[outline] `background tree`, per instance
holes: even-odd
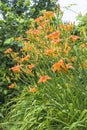
[[[38,17],[38,16],[42,10],[53,11],[55,10],[56,6],[56,4],[58,0],[43,0],[45,1],[41,0],[32,0],[33,6],[32,4],[32,8],[31,6],[32,14],[30,11],[31,15],[30,13],[31,17],[35,18]]]

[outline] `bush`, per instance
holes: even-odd
[[[22,48],[16,53],[10,48],[5,51],[5,53],[15,64],[9,68],[10,77],[8,76],[9,80],[13,82],[7,87],[12,90],[15,89],[19,91],[20,95],[9,102],[7,106],[6,116],[1,125],[4,130],[13,130],[17,129],[24,130],[55,130],[53,129],[62,130],[86,130],[87,126],[87,82],[86,84],[87,76],[87,54],[86,56],[87,48],[87,43],[82,41],[84,38],[82,34],[78,36],[73,34],[73,31],[76,25],[72,24],[66,24],[55,22],[59,24],[54,24],[54,19],[56,19],[53,12],[47,11],[49,12],[43,12],[43,16],[41,16],[35,20],[32,24],[30,29],[26,33],[26,37],[17,37],[16,40],[22,44]]]

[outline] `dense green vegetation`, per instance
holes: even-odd
[[[87,68],[87,20],[86,22],[87,15],[83,16],[78,16],[79,22],[77,26],[72,23],[63,23],[61,19],[62,17],[62,11],[60,10],[60,6],[55,4],[55,1],[49,0],[43,2],[42,0],[33,0],[33,5],[31,5],[31,1],[25,0],[14,1],[10,2],[1,0],[0,4],[0,8],[3,18],[0,22],[1,27],[0,30],[0,67],[0,128],[3,130],[51,130],[87,130]]]
[[[7,80],[7,76],[9,75],[8,70],[8,68],[14,64],[14,62],[11,62],[13,61],[9,59],[8,55],[4,55],[4,51],[7,50],[5,49],[11,47],[14,51],[18,51],[21,47],[21,44],[13,40],[17,37],[21,36],[25,37],[26,36],[25,31],[28,30],[31,25],[31,24],[33,21],[33,17],[38,17],[40,11],[44,9],[49,10],[48,8],[49,7],[45,5],[47,4],[45,3],[50,4],[50,10],[54,10],[56,5],[55,2],[56,1],[46,1],[42,2],[42,0],[37,1],[23,0],[0,0],[0,12],[2,15],[2,19],[0,19],[0,56],[1,54],[0,60],[1,64],[0,65],[0,96],[1,94],[0,102],[3,103],[7,97],[5,96],[8,96],[10,92],[9,91],[8,86],[10,83],[11,82]],[[33,4],[30,3],[34,2],[33,3]],[[38,6],[39,5],[40,5],[42,6]],[[38,13],[37,10],[39,11]],[[37,8],[38,7],[38,9]]]

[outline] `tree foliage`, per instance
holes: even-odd
[[[41,0],[32,0],[33,4],[34,5],[30,8],[33,10],[33,14],[32,12],[31,17],[35,18],[39,15],[42,10],[52,11],[56,8],[56,4],[57,0],[43,0],[45,1]]]

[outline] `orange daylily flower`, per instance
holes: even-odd
[[[25,51],[27,49],[23,47],[23,48],[20,49],[20,51]]]
[[[21,51],[23,51],[30,50],[30,52],[33,48],[34,47],[30,46],[26,48],[25,47],[21,48],[20,52]]]
[[[44,27],[47,27],[49,24],[49,20],[45,20],[40,24],[42,25],[37,28],[41,30],[42,28],[42,30],[46,28]],[[46,29],[46,31],[47,31],[47,30]]]
[[[65,60],[60,60],[60,61],[54,64],[52,68],[53,72],[58,71],[56,70],[61,71],[63,70],[66,71],[70,68],[73,69],[73,67],[69,64],[67,64],[63,61]]]
[[[31,64],[26,66],[30,69],[31,69],[35,67],[35,65],[33,64]]]
[[[28,49],[29,50],[31,51],[33,48],[32,46],[29,46]]]
[[[60,42],[64,40],[59,38],[57,39],[53,39],[52,42],[53,43],[57,45],[59,45]]]
[[[52,78],[46,75],[44,76],[42,76],[38,81],[38,83],[42,83],[41,82],[45,83],[46,81],[51,79]]]
[[[35,19],[36,24],[37,23],[40,24],[41,22],[42,20],[43,22],[43,18],[45,17],[41,16]]]
[[[58,39],[60,35],[60,33],[61,32],[58,31],[54,32],[48,35],[47,38],[51,40],[56,39]]]
[[[28,60],[30,57],[30,55],[28,55],[23,58],[25,61],[29,61]]]
[[[66,43],[65,42],[65,46],[64,53],[67,54],[68,54],[68,53],[71,49],[71,47]]]
[[[27,61],[29,60],[30,56],[31,55],[28,55],[23,58],[21,58],[20,62]]]
[[[13,60],[18,61],[19,59],[19,57],[15,57],[14,59],[13,57]]]
[[[11,89],[15,88],[15,84],[13,82],[12,84],[7,87]]]
[[[48,18],[52,19],[54,16],[54,12],[50,11],[45,11],[43,12],[44,18]]]
[[[33,34],[36,35],[40,34],[40,30],[36,29],[37,30],[33,30]]]
[[[79,36],[73,35],[69,37],[72,39],[73,43],[74,42],[80,38]]]
[[[14,72],[19,72],[20,70],[22,65],[17,65],[9,69],[12,70]]]
[[[31,30],[26,31],[26,34],[32,34],[36,35],[40,34],[40,30],[36,29],[35,30],[29,29]],[[27,43],[28,43],[28,42],[27,41]]]
[[[83,48],[87,47],[87,43],[85,43],[80,46],[81,47]]]
[[[41,42],[39,41],[41,40],[39,36],[37,36],[36,39],[37,42]]]
[[[54,53],[54,51],[51,47],[50,49],[47,49],[44,54],[46,55],[50,55]]]
[[[13,53],[15,56],[18,55],[18,52],[13,52]]]
[[[35,87],[31,88],[27,91],[31,93],[37,92],[37,88]]]
[[[18,37],[16,38],[15,39],[15,40],[20,41],[22,41],[23,38],[22,37]]]
[[[11,50],[13,49],[9,48],[3,53],[9,53],[13,51]]]
[[[74,27],[74,24],[70,23],[72,24],[61,24],[59,25],[60,29],[62,29],[67,32],[72,31]]]
[[[54,64],[52,68],[53,72],[57,71],[56,70],[60,71],[61,70],[61,66],[65,66],[64,62],[62,61],[64,60],[60,60],[60,61]]]

